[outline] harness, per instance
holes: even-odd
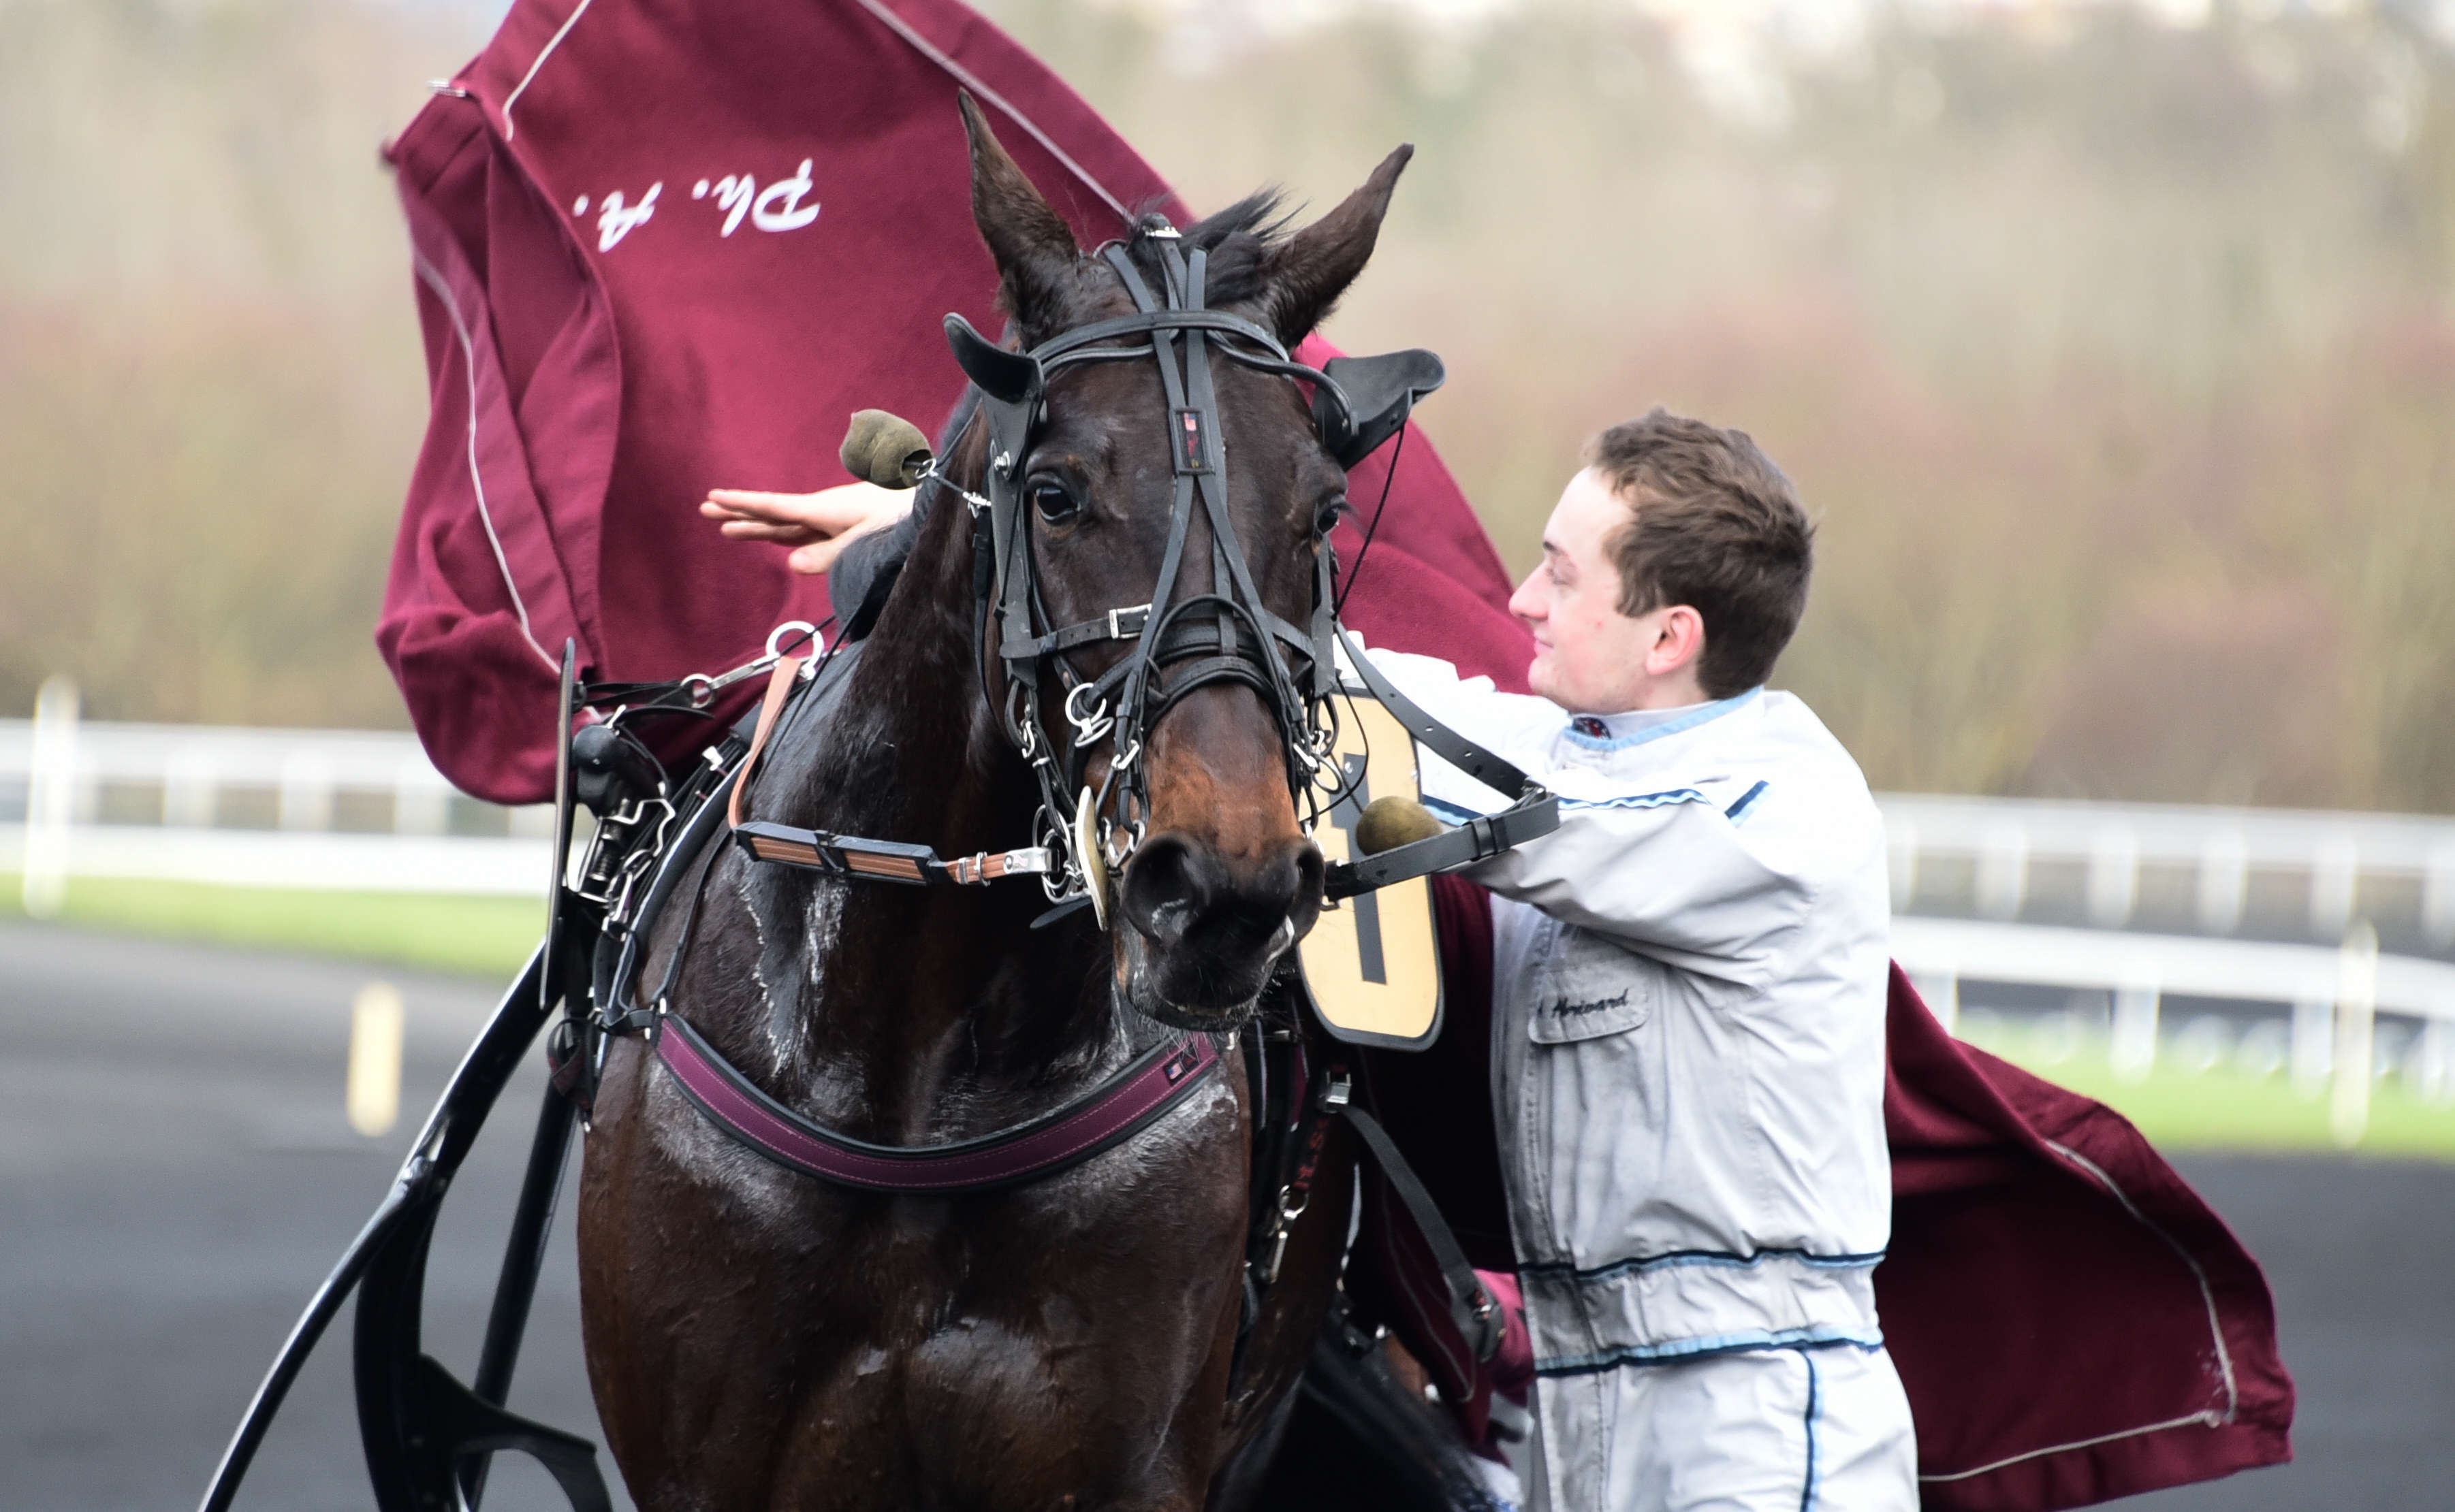
[[[1205,305],[1207,255],[1154,215],[1137,232],[1157,251],[1163,286],[1155,292],[1123,245],[1101,249],[1137,308],[1017,353],[996,346],[957,314],[945,318],[949,345],[976,390],[989,454],[981,494],[927,464],[925,477],[965,501],[973,525],[976,653],[1002,676],[989,678],[1003,734],[1035,773],[1034,845],[947,859],[926,846],[741,816],[761,756],[785,720],[819,717],[842,693],[842,638],[814,659],[783,650],[819,627],[781,626],[760,658],[720,675],[588,688],[582,701],[625,704],[573,752],[577,790],[602,817],[577,893],[602,909],[589,1006],[559,1024],[551,1049],[558,1081],[585,1110],[611,1038],[642,1033],[687,1097],[718,1128],[775,1163],[842,1186],[946,1196],[1002,1188],[1064,1171],[1149,1127],[1216,1072],[1224,1047],[1207,1033],[1163,1041],[1052,1112],[973,1139],[921,1147],[879,1146],[826,1128],[762,1092],[671,1008],[705,875],[725,834],[754,860],[865,881],[927,887],[1038,877],[1053,906],[1041,924],[1087,905],[1107,928],[1109,879],[1145,837],[1150,807],[1146,758],[1149,734],[1191,692],[1221,681],[1251,688],[1279,725],[1289,790],[1309,834],[1353,782],[1333,758],[1344,665],[1425,745],[1516,803],[1464,827],[1329,868],[1326,895],[1334,899],[1487,857],[1557,825],[1557,800],[1512,765],[1440,725],[1392,687],[1337,621],[1336,561],[1327,537],[1344,500],[1313,520],[1313,599],[1302,627],[1265,605],[1230,518],[1212,358],[1311,384],[1315,429],[1330,457],[1348,469],[1402,427],[1412,403],[1443,377],[1429,352],[1302,365],[1263,326]],[[1046,420],[1048,384],[1071,367],[1139,359],[1156,363],[1166,401],[1171,472],[1169,528],[1149,600],[1058,625],[1035,570],[1029,449]],[[1255,1020],[1245,1032],[1256,1126],[1254,1214],[1247,1268],[1248,1322],[1306,1207],[1330,1119],[1348,1118],[1410,1210],[1439,1260],[1461,1335],[1484,1356],[1499,1338],[1493,1308],[1420,1183],[1352,1096],[1352,1073],[1339,1056],[1310,1064],[1300,1025]],[[718,691],[763,672],[770,677],[761,708],[671,781],[622,725],[631,713],[704,712]],[[638,993],[649,927],[679,892],[692,912],[657,987]],[[1197,517],[1207,529],[1210,589],[1182,594]],[[1087,675],[1073,659],[1087,648],[1118,642],[1127,649],[1108,668]],[[1096,788],[1087,773],[1102,742],[1113,753]],[[1051,721],[1043,683],[1053,682],[1063,721]]]
[[[1212,356],[1311,385],[1315,428],[1329,455],[1348,469],[1401,429],[1415,400],[1443,381],[1439,359],[1420,350],[1310,367],[1293,360],[1272,332],[1230,312],[1206,308],[1207,255],[1154,214],[1137,232],[1157,252],[1163,285],[1156,294],[1123,244],[1100,250],[1135,305],[1135,312],[1073,328],[1024,353],[1000,348],[954,313],[944,323],[951,350],[978,392],[989,447],[984,495],[959,487],[930,465],[926,474],[965,500],[974,524],[976,650],[994,652],[1004,688],[997,702],[1004,735],[1032,769],[1040,797],[1029,847],[947,863],[923,847],[756,820],[737,826],[737,840],[758,860],[915,885],[1035,875],[1060,911],[1088,905],[1107,927],[1109,880],[1147,833],[1146,736],[1176,704],[1203,686],[1228,680],[1254,690],[1282,734],[1289,792],[1309,834],[1352,781],[1333,759],[1342,642],[1348,665],[1417,738],[1516,803],[1463,829],[1330,869],[1327,895],[1333,899],[1483,858],[1556,826],[1556,801],[1517,769],[1439,725],[1391,688],[1337,622],[1336,558],[1327,538],[1344,500],[1313,520],[1314,588],[1306,625],[1293,625],[1265,605],[1230,518]],[[1054,624],[1035,566],[1027,462],[1046,417],[1048,385],[1070,367],[1152,360],[1163,382],[1172,477],[1169,526],[1150,598],[1069,624]],[[1208,535],[1210,591],[1178,595],[1197,511]],[[1126,655],[1088,676],[1071,659],[1085,648],[1122,642]],[[1097,789],[1086,780],[1096,748],[1107,742],[1112,756]],[[1065,735],[1048,718],[1042,685],[1054,676]]]

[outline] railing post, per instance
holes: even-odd
[[[2246,897],[2247,869],[2246,844],[2240,834],[2225,830],[2210,837],[2202,848],[2198,876],[2197,909],[2200,927],[2208,934],[2230,935],[2240,926]]]
[[[2087,912],[2091,922],[2101,929],[2118,929],[2128,923],[2136,905],[2140,858],[2137,836],[2128,828],[2100,831],[2093,837],[2086,877]]]
[[[332,763],[324,754],[310,747],[286,753],[281,761],[277,782],[277,824],[284,831],[322,832],[330,829],[334,806]]]
[[[1918,837],[1916,825],[1905,817],[1887,822],[1889,878],[1892,905],[1896,913],[1906,912],[1916,897],[1919,864]]]
[[[77,793],[77,731],[80,695],[74,679],[66,674],[54,674],[38,690],[32,731],[21,897],[26,914],[36,918],[56,917],[64,902]]]
[[[167,827],[210,828],[214,823],[218,775],[211,753],[199,747],[174,748],[167,761],[163,789],[163,822]]]
[[[394,787],[394,832],[400,835],[440,836],[447,830],[449,801],[452,790],[422,754],[403,758],[396,770]]]
[[[2113,998],[2109,1045],[2110,1069],[2119,1080],[2136,1082],[2144,1079],[2154,1066],[2159,1046],[2161,990],[2157,983],[2144,981],[2119,988]]]
[[[2425,864],[2422,917],[2425,938],[2432,948],[2443,950],[2455,943],[2455,844],[2440,844],[2432,849]]]
[[[2345,935],[2340,958],[2340,975],[2335,1029],[2334,1065],[2329,1124],[2331,1138],[2338,1147],[2349,1149],[2358,1144],[2366,1131],[2373,1078],[2374,1036],[2379,951],[2375,929],[2365,920],[2358,920]]]
[[[1947,1034],[1957,1035],[1959,1007],[1958,973],[1932,973],[1913,978],[1913,983],[1919,997]]]
[[[2311,933],[2323,937],[2342,937],[2351,921],[2356,901],[2360,861],[2357,845],[2349,836],[2338,835],[2324,841],[2313,860],[2309,887],[2309,913]]]
[[[2008,920],[2017,917],[2025,899],[2029,849],[2026,828],[2011,822],[1991,827],[1986,833],[1977,865],[1975,904],[1979,915],[1990,919]]]

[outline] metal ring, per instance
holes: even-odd
[[[810,622],[793,619],[779,625],[772,630],[764,644],[765,657],[772,662],[782,655],[780,642],[788,631],[801,631],[801,638],[814,644],[818,642],[818,627]]]
[[[1114,728],[1114,719],[1107,714],[1106,698],[1101,698],[1086,715],[1076,707],[1083,694],[1097,692],[1098,684],[1086,682],[1076,685],[1066,696],[1064,707],[1065,716],[1076,732],[1074,745],[1079,750],[1096,743]]]

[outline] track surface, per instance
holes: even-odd
[[[409,1003],[401,1125],[381,1140],[356,1137],[342,1119],[342,1078],[351,1000],[371,970],[0,923],[0,1506],[29,1512],[192,1508],[251,1392],[306,1297],[382,1194],[422,1115],[494,1003],[488,985],[390,974]],[[2179,1163],[2267,1265],[2301,1396],[2296,1465],[2122,1503],[2144,1512],[2436,1509],[2455,1502],[2455,1167],[2204,1157]],[[500,1105],[444,1213],[428,1293],[429,1349],[465,1378],[473,1362],[541,1077],[534,1062]],[[345,1312],[299,1383],[258,1461],[240,1507],[327,1509],[370,1506],[351,1416]],[[580,1361],[567,1203],[513,1396],[515,1410],[597,1437]],[[488,1492],[488,1512],[558,1508],[552,1483],[517,1457],[505,1457]]]

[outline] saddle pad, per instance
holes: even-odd
[[[1320,1019],[1333,1036],[1348,1042],[1418,1051],[1436,1039],[1442,1023],[1442,994],[1430,880],[1418,877],[1350,897],[1324,913],[1299,948],[1304,981]],[[1357,691],[1343,704],[1335,756],[1355,786],[1313,837],[1331,862],[1354,859],[1355,832],[1365,806],[1380,796],[1420,796],[1415,745],[1393,715],[1368,694]]]

